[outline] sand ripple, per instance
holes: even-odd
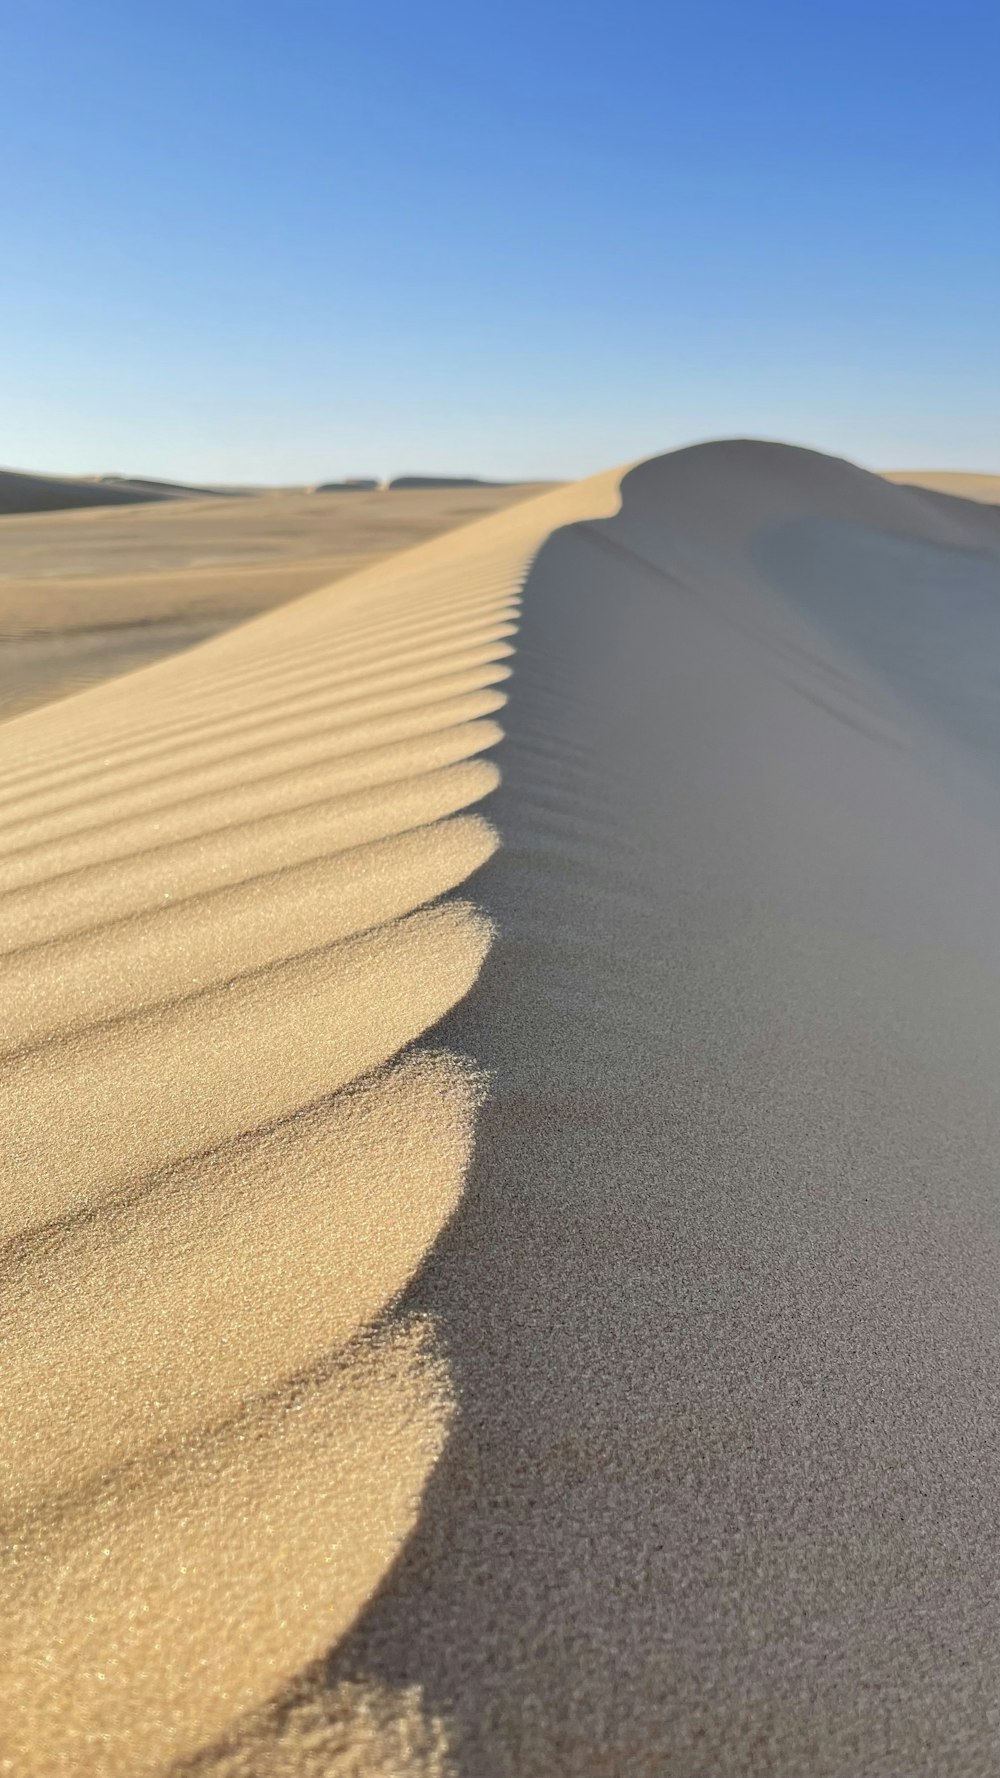
[[[547,497],[364,573],[191,653],[5,725],[0,773],[0,1083],[5,1111],[6,1180],[0,1217],[5,1314],[0,1446],[6,1562],[3,1770],[42,1777],[150,1772],[205,1743],[340,1637],[410,1530],[450,1417],[450,1385],[431,1317],[386,1316],[455,1209],[469,1164],[482,1072],[453,1049],[410,1050],[475,983],[493,931],[474,899],[453,894],[495,851],[496,831],[474,808],[499,780],[492,760],[522,578],[536,548],[580,502],[574,491]],[[614,504],[614,477],[596,495]]]

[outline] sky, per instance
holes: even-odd
[[[877,467],[1000,468],[1000,9],[994,0],[608,0],[480,6],[435,0],[172,0],[168,6],[104,0],[4,0],[0,76],[0,463],[59,473],[119,473],[279,483],[423,471],[503,477],[572,477],[704,438],[747,434],[809,445]]]

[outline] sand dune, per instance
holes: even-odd
[[[1000,799],[1000,515],[799,450],[737,441],[693,449],[540,496],[364,570],[172,659],[5,724],[0,731],[0,1032],[5,1112],[3,1444],[5,1769],[28,1778],[222,1778],[645,1774],[972,1773],[993,1771],[998,1653],[995,1395],[1000,1267],[994,1157],[1000,1132]]]
[[[137,1772],[191,1752],[323,1648],[360,1607],[409,1527],[449,1411],[447,1374],[428,1322],[410,1316],[375,1337],[366,1329],[406,1283],[455,1206],[468,1160],[481,1076],[472,1060],[436,1045],[418,1057],[400,1055],[473,985],[492,929],[471,901],[441,900],[489,858],[497,835],[473,807],[496,786],[496,767],[481,754],[495,743],[521,574],[553,520],[545,500],[502,515],[468,540],[442,539],[186,655],[6,725],[0,770],[4,1094],[10,1174],[3,1212],[8,1304],[3,1466],[9,1546],[9,1757],[19,1772]],[[306,1552],[333,1539],[318,1564]],[[555,510],[577,511],[575,490]]]
[[[117,476],[91,477],[58,477],[0,469],[0,514],[38,513],[81,508],[95,508],[192,498],[221,492],[174,483]]]
[[[423,488],[502,487],[503,483],[490,481],[475,477],[409,474],[393,477],[387,485],[392,490]]]
[[[0,716],[9,717],[198,644],[240,621],[352,573],[367,564],[538,493],[531,485],[492,487],[486,484],[396,491],[343,489],[334,501],[306,491],[258,492],[245,499],[198,498],[3,517],[0,527]]]

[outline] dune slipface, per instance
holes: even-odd
[[[181,658],[4,726],[0,810],[4,1089],[11,1174],[4,1200],[5,1769],[30,1775],[154,1773],[240,1778],[648,1774],[986,1774],[995,1771],[1000,1642],[996,1376],[1000,1351],[1000,920],[1000,516],[802,451],[738,441],[689,450],[545,496],[358,575]]]

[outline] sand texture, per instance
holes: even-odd
[[[1000,691],[1000,514],[796,449],[737,441],[692,449],[539,496],[390,558],[182,654],[0,727],[0,1035],[5,1138],[0,1466],[4,1505],[0,1770],[20,1778],[842,1778],[991,1775],[997,1770],[1000,1651],[997,1378],[1000,1361]]]
[[[200,643],[243,620],[352,573],[363,566],[539,493],[538,484],[322,494],[301,490],[248,493],[243,497],[198,498],[198,490],[178,491],[176,499],[140,492],[143,505],[76,504],[81,510],[17,510],[4,517],[5,472],[0,472],[0,720]],[[118,485],[81,482],[69,486],[115,493]]]

